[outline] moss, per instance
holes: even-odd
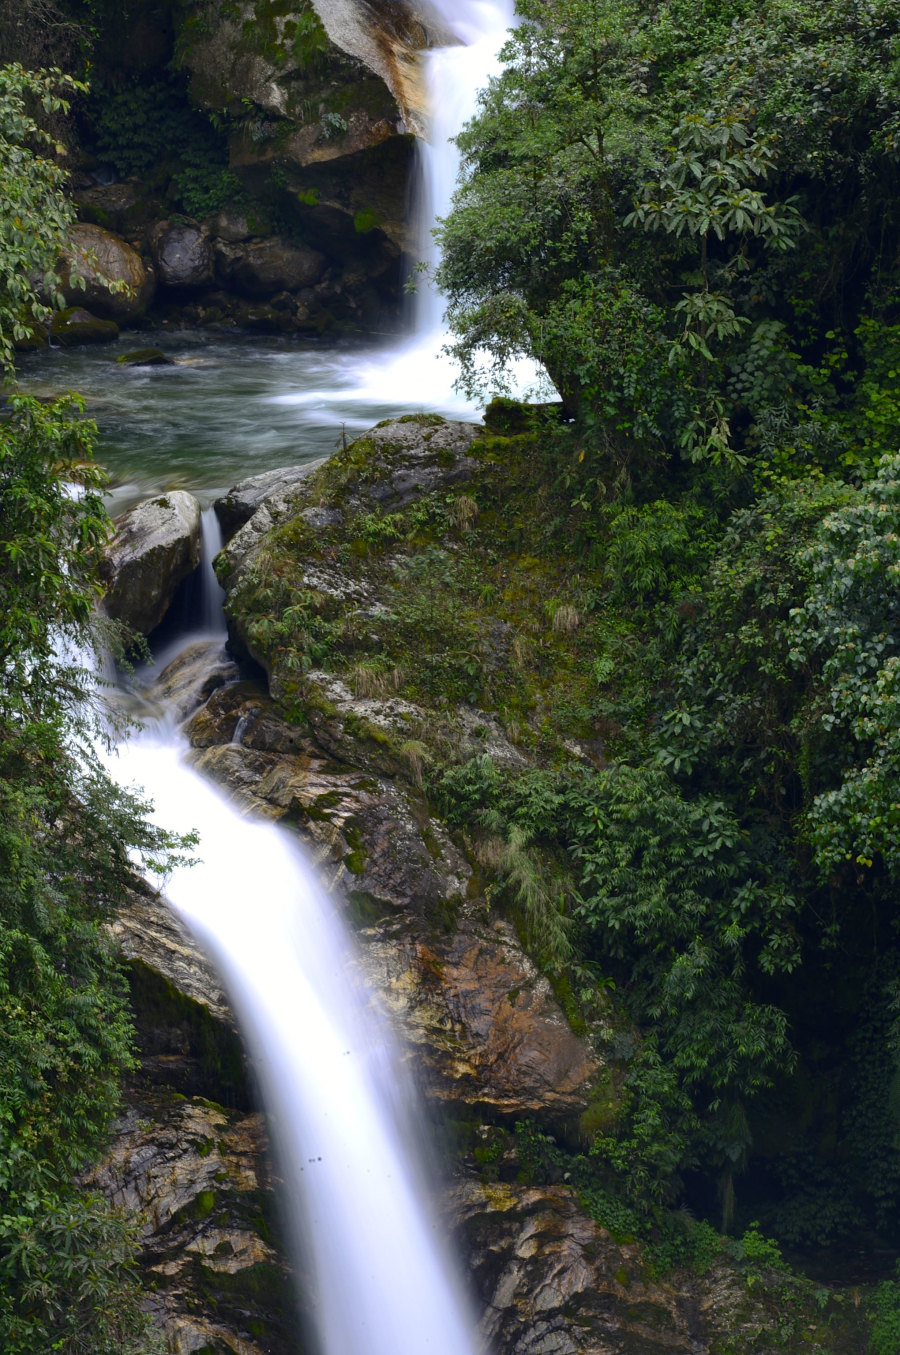
[[[215,1206],[216,1200],[214,1192],[210,1191],[201,1191],[197,1196],[194,1205],[196,1215],[201,1218],[205,1217],[212,1213]]]
[[[347,854],[342,858],[342,862],[348,871],[355,875],[361,875],[365,872],[367,855],[362,851],[354,851]]]

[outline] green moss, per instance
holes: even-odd
[[[361,875],[365,872],[367,855],[366,853],[360,850],[349,853],[342,858],[342,862],[348,871],[356,875]]]
[[[197,1196],[195,1202],[195,1211],[198,1217],[205,1217],[212,1213],[216,1202],[216,1198],[214,1192],[210,1191],[201,1191]]]

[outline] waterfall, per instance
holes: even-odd
[[[423,1137],[420,1113],[390,1029],[360,978],[354,948],[334,902],[324,894],[298,842],[277,826],[246,817],[219,791],[186,765],[187,746],[171,715],[122,742],[107,763],[119,782],[142,788],[153,799],[155,821],[177,831],[198,830],[200,841],[195,864],[174,869],[166,884],[166,897],[212,959],[239,1018],[270,1120],[274,1148],[284,1179],[284,1209],[290,1236],[299,1248],[307,1287],[303,1303],[311,1312],[322,1355],[475,1355],[474,1319],[429,1207],[420,1147]]]
[[[448,215],[459,171],[459,153],[452,140],[476,112],[479,92],[499,69],[498,54],[507,32],[514,25],[514,3],[510,0],[432,0],[444,27],[459,39],[458,45],[430,49],[422,54],[428,98],[428,140],[418,144],[418,179],[415,208],[418,225],[418,248],[420,257],[432,271],[439,261],[439,251],[432,235],[435,221]],[[443,298],[431,282],[424,279],[417,289],[413,311],[414,340],[424,353],[436,357],[445,337]]]
[[[514,0],[429,0],[443,30],[455,34],[457,43],[421,52],[428,104],[428,137],[417,148],[417,180],[413,194],[417,254],[428,269],[418,283],[410,311],[412,336],[366,360],[346,361],[347,385],[337,390],[314,389],[275,397],[277,403],[317,408],[337,402],[346,407],[379,405],[389,414],[400,408],[437,410],[451,417],[480,418],[480,408],[453,389],[460,369],[443,350],[449,337],[444,320],[445,301],[430,278],[440,254],[433,236],[435,221],[449,212],[459,170],[460,155],[452,140],[477,110],[478,94],[500,68],[499,52],[515,19]],[[528,359],[520,359],[507,365],[508,390],[521,398],[556,398],[545,372]]]

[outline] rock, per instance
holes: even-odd
[[[406,926],[388,922],[365,931],[362,964],[371,986],[381,997],[414,1052],[411,1059],[427,1096],[450,1105],[457,1115],[476,1113],[537,1120],[566,1131],[596,1102],[598,1083],[609,1096],[609,1078],[583,1038],[574,1035],[545,978],[526,955],[507,922],[485,923],[482,906],[471,904],[462,910],[459,924],[450,936],[433,935],[426,940]]]
[[[180,59],[191,75],[191,96],[195,103],[212,111],[231,113],[230,166],[253,195],[264,195],[275,172],[283,186],[282,201],[288,204],[306,240],[329,256],[343,261],[350,255],[396,257],[403,248],[412,254],[417,247],[407,212],[407,191],[414,150],[401,110],[380,72],[369,70],[331,41],[311,5],[275,12],[267,0],[241,0],[227,7],[206,0],[198,6],[190,31],[184,30],[179,43]],[[412,53],[407,66],[413,81],[417,75]],[[368,44],[373,54],[378,50],[378,39]]]
[[[188,931],[162,897],[137,879],[134,888],[123,898],[111,929],[127,959],[139,960],[168,981],[181,993],[206,1009],[218,1021],[236,1030],[235,1019],[215,973]]]
[[[128,352],[115,359],[118,365],[133,367],[160,366],[164,365],[168,366],[175,365],[173,359],[169,358],[163,351],[157,348],[145,348]]]
[[[283,1259],[273,1188],[268,1179],[266,1136],[261,1115],[237,1113],[198,1098],[175,1097],[168,1091],[131,1089],[127,1112],[115,1127],[112,1143],[101,1163],[86,1177],[86,1184],[104,1193],[112,1203],[142,1220],[141,1266],[152,1285],[147,1307],[163,1330],[169,1350],[181,1353],[211,1351],[241,1355],[299,1355],[293,1278]]]
[[[489,1348],[510,1355],[694,1355],[710,1348],[698,1342],[690,1298],[666,1286],[642,1279],[643,1262],[635,1245],[619,1244],[580,1209],[571,1191],[562,1186],[525,1187],[506,1183],[481,1184],[467,1181],[456,1185],[449,1197],[482,1304],[481,1334]]]
[[[82,220],[120,235],[130,235],[160,217],[166,209],[163,203],[155,201],[146,184],[133,177],[108,184],[101,184],[91,180],[78,185],[72,196]]]
[[[162,621],[178,586],[199,564],[201,539],[200,506],[191,494],[178,490],[144,501],[116,520],[116,533],[105,553],[105,569],[108,579],[104,605],[109,616],[122,621],[138,632],[147,635]]]
[[[63,347],[67,347],[85,344],[113,342],[118,336],[120,330],[114,321],[99,318],[83,307],[74,306],[53,314],[50,326],[50,339]]]
[[[259,222],[255,220],[251,221],[249,213],[232,207],[226,207],[215,216],[210,223],[211,232],[220,240],[230,243],[238,243],[247,239],[255,234],[260,234]]]
[[[216,254],[216,270],[220,280],[242,294],[254,299],[269,298],[282,291],[292,292],[312,285],[318,281],[325,269],[325,258],[319,251],[294,245],[279,236],[241,246],[219,247]]]
[[[155,289],[155,281],[135,249],[117,236],[99,226],[81,223],[71,226],[60,266],[61,291],[71,306],[82,302],[101,317],[119,322],[134,320],[142,315],[152,299]],[[110,284],[118,289],[111,291]]]
[[[208,236],[197,222],[185,221],[163,221],[156,224],[150,234],[150,244],[157,267],[160,284],[174,290],[198,290],[211,285],[213,280],[213,250]]]
[[[269,471],[240,481],[213,504],[225,541],[229,539],[250,520],[263,503],[275,495],[290,491],[301,485],[314,470],[323,463],[323,457],[303,464]]]

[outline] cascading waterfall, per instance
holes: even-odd
[[[458,43],[422,52],[428,103],[429,139],[418,144],[418,182],[414,193],[419,258],[427,267],[416,288],[411,308],[412,337],[372,358],[347,364],[353,387],[340,389],[339,399],[346,404],[376,402],[391,410],[414,403],[418,409],[435,409],[459,417],[478,417],[478,410],[453,388],[459,368],[443,350],[448,338],[444,317],[445,302],[430,276],[440,256],[433,234],[435,221],[449,212],[459,170],[460,155],[452,139],[477,110],[478,93],[500,68],[499,52],[515,19],[514,0],[430,0],[443,28],[458,37]],[[510,365],[508,376],[511,389],[523,397],[535,394],[553,397],[547,376],[531,361],[523,359]],[[320,389],[277,397],[280,403],[315,406],[328,396]]]
[[[285,1181],[286,1211],[293,1236],[302,1249],[306,1304],[311,1310],[322,1355],[470,1355],[479,1347],[472,1313],[428,1205],[419,1149],[422,1128],[392,1035],[358,976],[353,947],[333,902],[324,895],[298,844],[274,825],[252,821],[187,765],[184,738],[169,715],[120,744],[110,768],[120,781],[142,787],[156,804],[155,817],[167,827],[200,832],[199,864],[175,870],[166,885],[167,897],[215,962],[235,1008],[254,1061]],[[422,149],[422,256],[434,263],[433,218],[447,212],[457,173],[457,154],[449,139],[475,110],[477,94],[497,65],[496,54],[513,19],[513,0],[435,0],[445,26],[460,43],[425,55],[433,116],[430,144]],[[455,371],[440,351],[444,339],[442,299],[426,284],[417,297],[414,341],[351,375],[355,388],[282,397],[286,403],[376,402],[391,409],[437,405],[447,412],[471,412],[451,391]],[[220,594],[210,563],[218,547],[214,514],[204,514],[202,629],[212,638],[224,635]]]
[[[154,800],[156,820],[170,829],[199,831],[198,863],[175,869],[166,884],[166,896],[214,962],[233,1003],[253,1059],[285,1183],[285,1214],[309,1281],[304,1296],[324,1355],[475,1355],[474,1320],[428,1204],[420,1158],[421,1126],[393,1036],[359,977],[353,947],[333,901],[324,894],[298,844],[277,826],[249,819],[185,763],[187,747],[172,718],[163,718],[121,744],[109,767],[120,782],[140,786]]]

